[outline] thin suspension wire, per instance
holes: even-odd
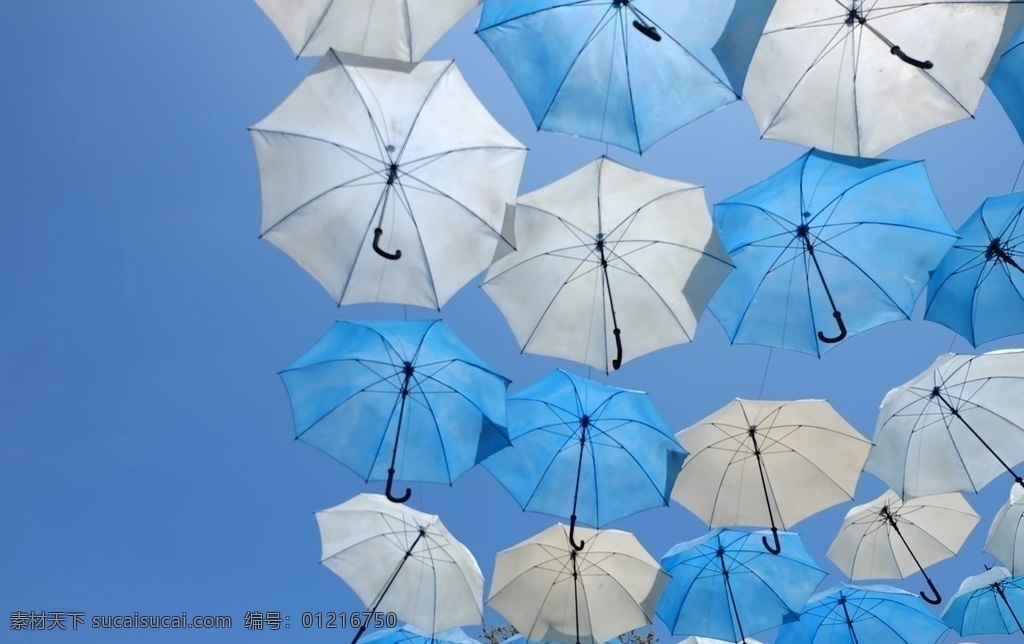
[[[773,351],[773,347],[769,347],[768,355],[766,359],[764,370],[762,378],[758,392],[758,397],[759,401],[762,398],[763,392],[766,382],[768,372]]]

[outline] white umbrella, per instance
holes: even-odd
[[[1024,405],[1020,405],[1020,392],[1024,382],[1024,350],[1014,349],[975,355],[946,354],[913,380],[890,391],[881,405],[872,449],[864,470],[878,477],[904,498],[949,492],[977,492],[1003,471],[1009,471],[1018,483],[1024,486],[1024,480],[1011,468],[1024,460]]]
[[[847,155],[872,157],[914,136],[950,122],[972,117],[986,86],[982,80],[1001,38],[1009,1],[982,0],[936,1],[878,0],[869,3],[862,0],[777,0],[751,61],[744,87],[744,97],[753,110],[762,136]]]
[[[395,613],[399,619],[429,633],[438,633],[458,626],[482,624],[482,601],[484,581],[481,570],[471,552],[453,537],[437,516],[420,512],[376,494],[361,494],[344,503],[316,513],[323,548],[322,563],[350,586],[370,612]],[[365,623],[357,632],[354,643],[365,630]]]
[[[339,305],[366,302],[391,302],[439,309],[459,289],[489,266],[502,235],[507,205],[515,199],[527,150],[495,121],[471,91],[453,61],[424,62],[405,72],[386,68],[345,66],[337,55],[331,52],[276,110],[250,129],[260,166],[263,200],[262,237],[291,256],[329,291]]]
[[[329,0],[256,0],[257,4],[278,28],[297,56],[321,56],[329,49],[363,56],[417,63],[437,41],[464,16],[476,7],[481,0]]]
[[[640,544],[632,534],[617,530],[595,530],[576,526],[576,536],[584,541],[583,550],[576,551],[569,539],[569,526],[559,523],[533,537],[497,554],[490,594],[487,603],[529,640],[567,644],[600,644],[629,631],[650,624],[662,591],[669,578],[657,562]]]
[[[661,348],[690,341],[708,301],[733,267],[714,229],[702,187],[649,175],[602,157],[566,177],[518,199],[515,210],[516,251],[497,258],[482,285],[508,321],[521,348],[528,353],[565,358],[609,372],[625,362]]]
[[[1024,573],[1024,489],[1017,485],[1013,485],[1010,492],[1008,502],[1000,508],[990,527],[984,547],[984,551],[994,557],[1008,568],[1012,576],[1018,576]]]
[[[776,553],[779,547],[778,528],[788,530],[790,526],[815,513],[853,498],[859,476],[871,445],[824,400],[806,400],[785,402],[736,400],[675,436],[690,455],[683,465],[671,497],[689,509],[711,527],[742,526],[771,527],[775,540],[774,546],[765,541],[766,548]]]
[[[851,580],[905,578],[917,571],[921,571],[935,598],[921,592],[921,597],[931,604],[941,603],[941,597],[934,583],[923,569],[956,555],[979,520],[979,516],[960,493],[940,494],[903,501],[891,489],[871,502],[852,508],[847,514],[840,530],[827,555]]]
[[[678,643],[681,644],[734,644],[723,640],[698,636],[690,636]],[[762,644],[759,641],[748,637],[743,640],[744,644]]]

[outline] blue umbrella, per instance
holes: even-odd
[[[992,634],[1009,634],[1017,631],[1024,632],[1024,577],[1012,578],[1005,567],[994,567],[984,573],[966,578],[942,614],[942,620],[961,635]]]
[[[403,479],[449,484],[483,459],[510,445],[504,422],[508,380],[494,372],[453,334],[441,320],[394,322],[339,322],[312,348],[280,374],[290,396],[297,437],[331,455],[366,480],[387,480],[386,496],[396,504],[407,501],[412,492],[408,488],[401,498],[391,494],[400,453],[413,456],[402,461]]]
[[[477,33],[494,54],[524,100],[538,129],[586,137],[641,153],[671,132],[702,116],[740,98],[729,79],[730,71],[725,71],[712,50],[722,40],[735,3],[698,0],[486,0]],[[737,48],[727,37],[721,47]],[[754,32],[744,24],[741,33]]]
[[[708,305],[733,342],[783,348],[820,356],[844,338],[888,322],[908,319],[931,271],[957,239],[934,194],[922,162],[863,159],[811,150],[778,173],[716,205],[713,217],[723,243],[736,266]]]
[[[674,635],[697,635],[732,641],[744,640],[747,633],[757,633],[798,619],[798,614],[818,585],[826,576],[806,551],[798,534],[782,531],[777,535],[783,546],[780,554],[770,554],[763,548],[762,539],[770,535],[768,531],[752,532],[718,529],[701,538],[676,545],[661,560],[662,567],[673,577],[664,590],[656,613]]]
[[[478,640],[470,637],[460,628],[453,628],[432,635],[413,626],[407,624],[400,627],[377,631],[361,640],[365,644],[481,644]]]
[[[1011,194],[988,198],[958,230],[960,238],[934,271],[929,282],[928,303],[925,318],[942,324],[968,339],[974,347],[995,339],[1024,332],[1024,248],[1020,247],[1024,239],[1024,226],[1021,222],[1021,214],[1024,209],[1024,191]]]
[[[646,393],[609,387],[558,370],[507,400],[508,428],[513,447],[491,456],[483,464],[508,491],[524,509],[570,519],[570,539],[578,551],[584,546],[573,537],[576,522],[596,527],[649,508],[668,505],[671,491],[687,454],[659,416]]]
[[[1024,28],[1021,28],[1006,45],[988,81],[988,86],[999,101],[1020,137],[1024,140],[1024,74]]]
[[[843,584],[811,598],[805,606],[798,622],[787,623],[779,631],[775,644],[870,644],[878,642],[911,642],[923,644],[935,644],[949,628],[934,617],[916,595],[891,586],[859,586]]]

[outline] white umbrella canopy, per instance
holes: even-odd
[[[956,555],[980,519],[978,515],[960,493],[948,493],[915,498],[903,501],[892,489],[872,501],[852,508],[847,514],[840,530],[826,555],[852,580],[905,578],[918,571],[922,572],[936,598],[921,593],[922,598],[933,604],[940,604],[941,596],[924,568]]]
[[[669,577],[632,534],[617,530],[595,530],[576,526],[576,536],[584,541],[584,548],[577,552],[569,540],[569,526],[559,523],[534,536],[497,554],[488,604],[529,640],[567,644],[602,644],[624,633],[651,624],[660,595]]]
[[[431,47],[463,17],[475,8],[482,0],[328,0],[255,0],[257,4],[277,27],[297,56],[319,56],[327,53],[328,49],[367,57],[412,62],[419,62]]]
[[[563,358],[594,367],[607,373],[628,361],[664,347],[691,341],[705,306],[733,266],[713,226],[702,187],[644,173],[602,157],[558,181],[518,198],[515,208],[515,252],[498,253],[482,287],[506,317],[523,352]]]
[[[389,501],[382,495],[363,493],[335,507],[316,513],[322,544],[322,563],[350,586],[370,612],[395,613],[398,618],[428,633],[436,633],[460,626],[483,624],[483,575],[473,554],[448,531],[439,518]],[[355,638],[365,630],[365,623]]]
[[[918,134],[973,115],[986,88],[982,79],[1002,38],[1009,1],[973,0],[916,1],[898,0],[834,0],[814,2],[803,0],[777,0],[751,61],[744,87],[744,97],[751,107],[763,136],[846,155],[872,157]]]
[[[689,509],[711,528],[733,526],[771,527],[774,534],[820,511],[852,499],[871,444],[840,416],[826,400],[762,401],[736,400],[675,436],[690,454],[683,466],[672,493],[672,498]]]
[[[679,644],[735,644],[727,641],[712,638],[697,636],[690,636],[680,641]],[[759,641],[748,637],[743,640],[744,644],[762,644]]]
[[[516,196],[527,150],[492,117],[469,88],[453,61],[425,62],[407,69],[350,66],[333,52],[323,57],[315,69],[277,109],[250,129],[260,168],[263,202],[261,237],[284,251],[324,286],[338,304],[385,302],[439,309],[465,284],[488,267],[503,236],[507,206]]]
[[[1024,490],[1018,485],[1014,484],[1011,489],[1008,502],[1002,506],[991,524],[984,547],[984,551],[994,557],[1008,569],[1011,576],[1018,576],[1024,574]]]

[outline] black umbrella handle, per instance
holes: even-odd
[[[581,551],[584,547],[585,543],[582,539],[577,545],[574,535],[576,525],[576,521],[577,517],[574,513],[570,518],[570,523],[569,538],[570,544],[575,551]]]
[[[838,336],[832,337],[826,337],[822,331],[818,331],[818,337],[820,341],[827,343],[836,343],[841,341],[848,336],[847,328],[843,321],[841,312],[837,310],[833,310],[833,316],[837,323],[840,332]]]
[[[405,494],[401,497],[397,497],[392,494],[395,472],[395,468],[389,468],[385,492],[386,497],[392,502],[402,504],[409,500],[411,496],[411,489],[407,487]]]
[[[612,366],[614,370],[619,370],[622,363],[623,351],[621,337],[621,330],[618,328],[613,329],[613,333],[616,345],[617,357],[612,362]]]
[[[382,249],[379,244],[379,240],[383,233],[382,229],[378,227],[374,231],[373,248],[376,253],[382,257],[389,260],[397,260],[401,258],[402,254],[401,250],[397,250],[393,253],[390,253]]]
[[[934,595],[934,598],[928,596],[925,591],[921,591],[919,594],[922,599],[928,603],[934,605],[938,605],[942,602],[942,597],[932,579],[925,574],[925,578],[929,586],[931,591]]]
[[[776,527],[772,527],[771,529],[774,542],[774,546],[769,542],[767,537],[762,536],[762,542],[767,551],[773,554],[779,554],[781,551],[781,544]]]
[[[904,53],[899,46],[894,46],[891,47],[890,53],[896,56],[901,60],[906,63],[921,69],[931,69],[935,65],[930,61],[920,61],[909,56]]]

